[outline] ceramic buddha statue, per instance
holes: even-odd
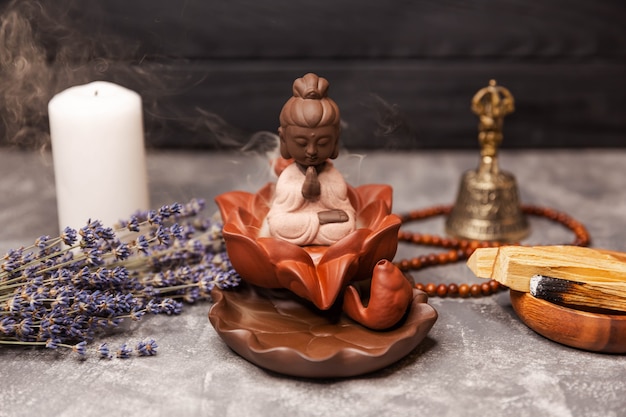
[[[384,330],[393,327],[404,317],[414,298],[412,286],[400,270],[391,262],[397,249],[400,218],[392,213],[392,189],[389,185],[371,184],[352,187],[330,161],[339,155],[340,115],[337,104],[328,97],[329,82],[324,78],[310,73],[294,81],[292,95],[284,105],[279,116],[280,126],[278,130],[281,159],[274,164],[278,178],[275,183],[269,183],[255,194],[238,191],[229,192],[216,198],[224,221],[223,234],[231,262],[244,281],[262,288],[285,289],[310,302],[321,311],[330,310],[336,305],[355,321],[371,329]]]
[[[310,73],[295,81],[293,85],[293,96],[286,102],[280,114],[280,125],[279,130],[281,157],[295,161],[284,169],[277,180],[274,197],[267,218],[268,231],[271,236],[298,245],[331,245],[356,229],[355,210],[349,200],[346,182],[341,174],[329,160],[338,157],[340,126],[340,114],[337,104],[327,96],[329,84],[325,78]]]

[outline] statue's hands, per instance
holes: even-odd
[[[319,198],[321,191],[321,187],[316,170],[314,166],[309,166],[306,171],[305,176],[305,180],[302,187],[302,194],[305,199],[312,200]],[[335,209],[318,212],[318,217],[320,225],[332,223],[343,223],[349,220],[348,214],[343,210]]]
[[[339,223],[348,222],[349,218],[346,212],[342,210],[336,209],[334,210],[330,210],[318,212],[318,217],[320,225],[331,223]]]
[[[309,166],[306,171],[305,175],[305,179],[302,188],[302,194],[305,199],[310,200],[314,200],[319,198],[321,192],[321,188],[317,173],[317,172],[314,166]]]

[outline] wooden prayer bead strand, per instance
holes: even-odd
[[[394,264],[404,272],[422,269],[427,267],[454,263],[468,258],[477,248],[494,247],[510,244],[501,242],[485,242],[445,237],[427,234],[415,233],[404,230],[400,230],[398,234],[398,240],[412,244],[445,248],[450,250],[446,252],[428,254],[408,259],[402,259]],[[495,280],[491,280],[480,284],[452,284],[416,283],[415,287],[427,293],[429,297],[473,297],[488,296],[506,288]],[[575,246],[588,246],[590,242],[590,236],[584,225],[566,214],[550,208],[527,205],[523,205],[522,210],[525,214],[545,218],[559,223],[573,232],[575,238],[571,244]],[[435,206],[415,211],[400,216],[402,224],[441,215],[446,215],[450,213],[452,206]]]

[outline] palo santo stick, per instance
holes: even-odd
[[[468,259],[467,261],[467,265],[472,272],[479,278],[491,279],[493,275],[493,269],[499,248],[497,247],[491,247],[489,248],[484,248],[476,249]]]
[[[621,311],[626,311],[626,282],[615,281],[611,282],[580,282],[567,280],[539,275],[534,275],[530,281],[530,292],[534,297],[546,300],[552,302],[561,303],[574,306],[582,306]]]
[[[481,248],[476,250],[468,260],[467,265],[478,277],[493,279],[517,291],[530,292],[530,278],[535,275],[551,276],[580,282],[595,281],[626,281],[626,255],[622,253],[574,246],[538,246],[534,247],[514,246],[504,246],[497,248]],[[493,263],[489,271],[489,259]]]

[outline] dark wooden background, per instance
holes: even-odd
[[[335,0],[328,1],[258,0],[52,0],[4,2],[2,37],[4,55],[1,75],[9,86],[3,88],[4,143],[34,143],[32,136],[45,132],[45,104],[53,94],[73,84],[104,78],[137,90],[144,99],[147,136],[150,146],[229,148],[244,145],[256,131],[275,131],[281,106],[290,95],[292,81],[307,72],[316,72],[331,81],[331,94],[342,110],[345,147],[357,149],[475,148],[477,120],[470,110],[470,98],[493,77],[516,97],[516,112],[505,120],[505,147],[622,147],[626,145],[626,3],[622,0],[487,0],[391,1]],[[35,62],[37,53],[44,56],[18,76],[9,64],[21,55]],[[27,17],[21,26],[30,26],[30,32],[13,35],[18,15]],[[36,44],[34,56],[28,57],[21,42]],[[41,83],[39,95],[34,100],[35,82]]]

